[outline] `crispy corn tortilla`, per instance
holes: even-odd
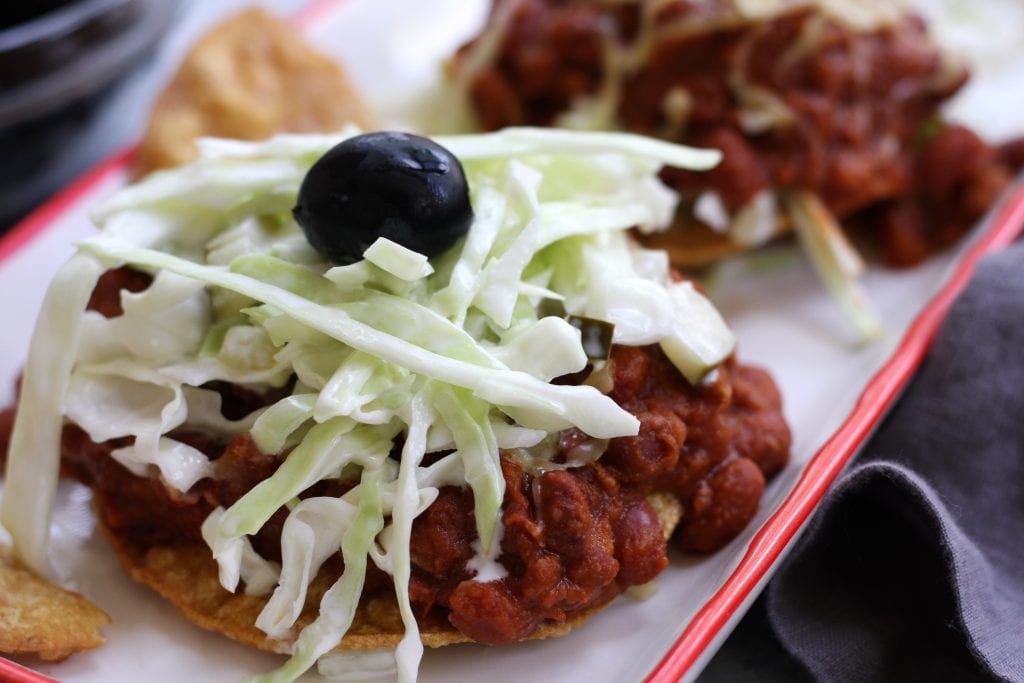
[[[228,592],[220,585],[217,566],[208,547],[200,543],[144,548],[118,536],[102,523],[103,515],[99,514],[99,526],[114,549],[127,573],[135,580],[153,589],[196,625],[265,651],[288,655],[299,631],[316,617],[316,607],[334,579],[321,573],[310,587],[307,604],[289,638],[271,639],[254,625],[266,602],[266,598]],[[396,647],[405,633],[397,604],[392,597],[363,600],[358,608],[352,625],[338,649],[364,650]],[[421,639],[427,647],[443,647],[451,644],[473,642],[444,619],[432,614],[418,620]],[[682,516],[682,509],[677,499],[669,494],[654,494],[648,497],[668,540]],[[605,607],[605,602],[573,616],[565,622],[546,622],[526,640],[563,636]]]
[[[187,163],[196,157],[195,139],[203,135],[253,140],[264,139],[280,132],[330,132],[352,122],[364,130],[373,128],[372,118],[339,63],[312,48],[292,26],[260,9],[250,9],[230,19],[204,36],[189,52],[173,80],[157,101],[138,153],[136,174]]]
[[[686,270],[708,266],[725,258],[750,251],[753,247],[733,241],[726,235],[716,232],[702,223],[680,214],[668,230],[644,235],[637,235],[638,241],[647,248],[663,250],[668,253],[670,261],[676,267]],[[778,223],[771,238],[774,239],[791,231],[791,226],[783,221]]]
[[[0,545],[0,652],[8,654],[33,654],[44,660],[59,661],[77,652],[97,647],[105,642],[99,629],[110,622],[109,616],[81,595],[61,588],[37,576],[21,565],[10,548]]]

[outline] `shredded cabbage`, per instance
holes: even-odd
[[[355,264],[331,268],[311,249],[289,213],[306,169],[346,135],[283,135],[261,143],[205,139],[199,161],[187,167],[158,173],[108,199],[94,214],[100,229],[54,280],[37,326],[12,444],[2,518],[31,567],[44,570],[48,516],[56,480],[61,422],[66,415],[97,441],[129,438],[112,456],[139,475],[157,471],[166,485],[184,492],[215,470],[204,454],[177,438],[178,430],[200,429],[228,440],[247,433],[261,451],[281,458],[276,471],[227,508],[213,511],[201,528],[226,589],[270,596],[255,625],[274,639],[292,634],[312,581],[327,558],[341,551],[346,570],[324,597],[317,618],[298,635],[291,660],[260,681],[293,681],[320,659],[320,669],[353,673],[394,669],[401,681],[414,681],[423,650],[408,593],[411,525],[446,485],[470,486],[474,497],[478,555],[469,565],[482,581],[500,578],[501,508],[505,489],[499,453],[511,448],[535,458],[551,458],[558,431],[574,426],[598,440],[637,434],[638,420],[593,386],[550,383],[588,366],[579,331],[563,319],[542,313],[544,300],[558,300],[567,312],[613,322],[617,344],[658,344],[694,384],[732,353],[733,337],[712,307],[691,285],[671,283],[665,255],[639,249],[625,236],[627,228],[658,229],[670,221],[677,198],[655,178],[660,165],[707,169],[719,155],[625,134],[512,129],[493,134],[439,138],[464,164],[475,216],[469,235],[433,260],[392,242],[378,239]],[[406,635],[395,653],[341,660],[331,654],[353,621],[369,560],[393,577]],[[82,310],[102,269],[124,264],[155,275],[145,291],[121,296],[125,314],[110,319]],[[239,419],[226,419],[210,382],[230,382],[267,397],[267,406]],[[265,561],[249,541],[281,509],[289,511],[281,536],[281,565]],[[335,479],[344,483],[341,497],[308,494],[317,483]]]
[[[21,386],[19,407],[10,442],[0,520],[11,535],[15,551],[30,568],[42,575],[53,575],[47,555],[50,522],[58,478],[64,395],[70,380],[82,318],[81,312],[86,306],[92,289],[103,271],[102,263],[87,254],[77,254],[57,273],[45,298],[34,333]]]
[[[845,318],[852,323],[862,342],[880,338],[885,332],[859,280],[864,268],[863,262],[832,215],[816,196],[803,192],[786,195],[786,204],[796,232],[806,254]]]

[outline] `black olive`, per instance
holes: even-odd
[[[447,149],[423,137],[397,132],[376,132],[349,138],[330,149],[311,167],[301,185],[293,215],[316,250],[335,264],[347,264],[361,259],[364,252],[378,237],[384,237],[429,257],[446,250],[468,231],[473,218],[466,179],[460,162]]]

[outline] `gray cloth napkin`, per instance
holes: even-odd
[[[755,606],[701,676],[701,682],[760,680],[887,681],[1024,681],[1024,242],[983,259],[971,283],[954,305],[922,367],[896,406],[851,468],[827,496],[808,529]]]

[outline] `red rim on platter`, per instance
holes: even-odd
[[[985,230],[958,260],[939,291],[931,297],[906,330],[894,352],[869,381],[842,424],[806,464],[795,487],[753,537],[742,558],[714,594],[703,605],[665,655],[646,676],[645,683],[669,683],[697,673],[693,670],[756,595],[836,478],[877,426],[921,363],[950,306],[969,281],[980,258],[1011,244],[1024,230],[1024,185],[1019,185],[1002,202]],[[92,201],[105,182],[129,169],[135,150],[133,146],[111,155],[29,215],[0,238],[0,263],[4,262],[41,237],[67,213]],[[313,0],[292,18],[293,23],[306,32],[347,0]],[[0,683],[53,683],[54,679],[0,657]]]
[[[31,670],[0,656],[0,683],[56,683],[56,680],[39,673]]]
[[[1024,185],[1018,185],[1001,204],[989,227],[961,258],[943,286],[927,303],[914,319],[890,358],[874,375],[859,396],[853,409],[836,431],[805,466],[798,483],[776,511],[759,529],[736,568],[691,621],[672,647],[646,678],[646,683],[670,683],[683,678],[765,579],[799,532],[838,475],[867,439],[899,395],[924,358],[950,306],[968,283],[980,258],[1011,244],[1024,230]]]

